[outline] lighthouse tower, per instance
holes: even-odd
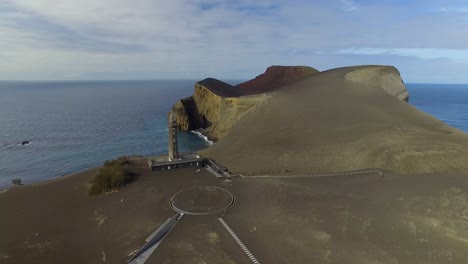
[[[174,115],[171,110],[169,115],[168,122],[168,130],[169,128],[168,137],[168,141],[169,160],[172,161],[180,159],[178,148],[177,127],[177,125],[176,120]]]

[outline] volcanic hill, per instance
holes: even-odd
[[[334,69],[315,74],[269,93],[268,98],[247,113],[228,131],[224,131],[225,136],[201,154],[212,157],[235,173],[249,174],[312,174],[375,168],[390,170],[400,174],[435,173],[468,173],[468,135],[419,110],[407,103],[409,95],[397,69],[389,66],[358,66]]]

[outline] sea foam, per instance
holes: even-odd
[[[213,144],[213,141],[209,140],[207,136],[203,135],[201,132],[194,130],[193,131],[189,131],[194,134],[195,134],[201,138],[205,141],[210,145]]]

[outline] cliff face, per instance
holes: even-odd
[[[244,115],[255,106],[269,98],[268,93],[277,89],[283,86],[308,77],[318,72],[318,71],[310,67],[298,66],[273,66],[268,68],[266,72],[247,82],[234,86],[212,78],[208,78],[195,84],[195,91],[193,96],[180,100],[173,106],[172,110],[175,115],[177,123],[180,129],[184,131],[195,130],[200,130],[209,138],[216,141],[226,135],[234,124]]]
[[[268,95],[264,94],[233,97],[225,97],[217,95],[207,88],[197,83],[195,86],[195,92],[193,96],[179,101],[173,106],[173,111],[180,129],[184,131],[201,130],[211,140],[217,140],[227,134],[229,130],[249,109],[268,98]]]

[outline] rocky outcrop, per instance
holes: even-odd
[[[318,72],[318,71],[310,67],[300,66],[271,66],[265,72],[254,79],[238,85],[234,86],[212,78],[208,78],[196,83],[193,96],[180,100],[173,106],[172,111],[174,113],[179,129],[184,131],[199,130],[203,133],[211,140],[215,141],[221,138],[227,134],[231,128],[238,120],[255,106],[269,98],[268,93],[287,85],[310,76]]]
[[[250,109],[254,106],[268,98],[267,94],[250,95],[235,97],[224,97],[216,94],[204,86],[197,83],[195,86],[195,92],[193,96],[180,100],[174,105],[172,110],[175,115],[177,123],[180,129],[184,131],[199,130],[211,140],[215,141],[227,134],[232,126]]]
[[[395,67],[387,66],[369,66],[369,67],[357,69],[350,72],[345,75],[345,79],[348,81],[354,82],[358,85],[360,92],[364,92],[365,89],[368,94],[374,94],[380,92],[373,87],[378,87],[387,93],[398,98],[403,101],[408,102],[409,98],[409,94],[401,78],[400,73]]]

